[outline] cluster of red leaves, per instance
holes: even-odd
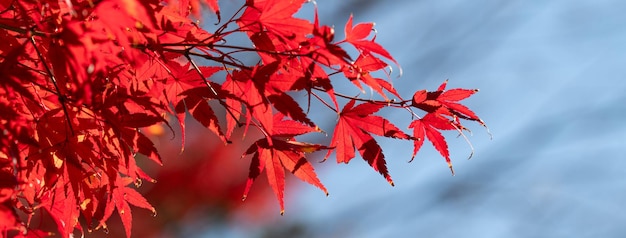
[[[276,210],[275,200],[270,186],[259,186],[254,188],[253,194],[244,202],[240,200],[245,187],[249,161],[237,159],[260,135],[258,130],[251,130],[244,140],[233,140],[232,144],[225,146],[219,142],[219,137],[205,128],[202,124],[188,119],[186,125],[188,131],[184,153],[180,153],[180,137],[172,141],[172,136],[180,134],[179,128],[174,128],[175,135],[165,127],[158,125],[142,130],[147,136],[153,140],[163,159],[164,166],[159,166],[149,162],[140,164],[151,176],[158,180],[156,184],[145,183],[137,190],[156,208],[157,216],[146,210],[133,211],[132,233],[134,237],[183,237],[198,224],[202,230],[215,228],[229,222],[236,224],[246,223],[261,227],[271,224],[275,218],[269,220],[267,214]],[[108,232],[94,232],[88,237],[125,237],[122,221],[115,216],[107,221]],[[236,129],[232,136],[234,138],[242,138],[243,129]],[[53,223],[50,218],[42,223]],[[224,111],[216,108],[217,115]],[[266,178],[261,177],[264,183]]]
[[[264,172],[284,211],[283,198],[285,169],[300,179],[326,191],[305,155],[320,150],[335,152],[338,162],[349,162],[358,150],[362,158],[392,183],[381,148],[372,135],[414,141],[416,153],[427,137],[450,164],[446,141],[438,130],[464,130],[460,119],[482,122],[476,115],[457,101],[470,97],[476,90],[454,89],[445,91],[445,83],[435,92],[417,91],[412,100],[403,100],[387,79],[375,78],[373,72],[386,72],[389,62],[398,63],[372,36],[373,23],[353,24],[351,16],[345,27],[345,39],[334,42],[334,28],[320,24],[316,11],[314,22],[294,17],[306,0],[248,0],[232,17],[210,32],[197,26],[190,14],[198,15],[203,4],[221,19],[217,0],[66,0],[62,1],[0,0],[0,113],[0,219],[0,230],[4,235],[35,237],[46,233],[32,226],[30,219],[44,209],[56,223],[58,232],[64,237],[83,230],[106,229],[108,220],[116,210],[129,237],[132,223],[131,205],[156,212],[150,203],[132,187],[153,179],[137,165],[136,159],[145,158],[161,165],[161,157],[153,143],[140,129],[158,124],[171,128],[165,115],[175,115],[181,128],[184,147],[185,117],[189,115],[216,134],[225,143],[229,143],[235,127],[256,128],[264,135],[243,154],[252,156],[244,199],[257,176]],[[297,136],[321,131],[291,95],[300,90],[320,102],[339,117],[330,146],[296,141]],[[386,119],[374,114],[384,107],[426,111],[426,115],[412,122],[413,136],[406,134]],[[336,92],[333,86],[346,82],[345,78],[358,87],[368,86],[385,99],[380,101],[348,96]],[[227,39],[243,32],[251,42],[251,46],[231,45]],[[248,53],[258,54],[259,61],[250,65],[237,57]],[[214,107],[223,107],[227,114],[220,119],[214,111]],[[350,46],[358,52],[356,60],[343,49]],[[340,110],[339,97],[350,99]]]

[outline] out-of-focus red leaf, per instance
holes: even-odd
[[[6,171],[0,171],[0,203],[3,203],[12,197],[15,193],[15,188],[18,184],[16,177],[12,174]]]
[[[16,213],[13,209],[12,204],[11,202],[6,201],[1,203],[0,204],[0,234],[5,234],[9,231],[13,230],[14,231],[19,231],[20,227],[19,218]]]
[[[157,211],[153,208],[142,195],[127,186],[132,183],[132,180],[128,178],[122,178],[121,176],[117,176],[115,180],[116,187],[112,189],[111,195],[111,199],[110,203],[114,204],[122,221],[126,235],[126,237],[131,238],[132,220],[132,213],[130,208],[129,203],[135,206],[150,210],[153,214]]]

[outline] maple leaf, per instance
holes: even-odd
[[[117,210],[120,217],[127,237],[131,238],[132,220],[132,215],[130,205],[131,205],[149,210],[156,216],[156,211],[154,207],[148,203],[146,199],[143,196],[133,189],[127,186],[132,183],[133,180],[129,178],[125,178],[115,172],[111,176],[114,185],[111,190],[104,209],[104,215],[97,228],[96,229],[102,228],[106,229],[105,221],[110,217],[115,209]]]
[[[369,40],[365,39],[372,33],[374,24],[372,23],[360,23],[353,27],[353,15],[350,15],[350,17],[346,23],[345,28],[345,39],[341,42],[347,42],[351,44],[360,51],[366,53],[372,53],[380,55],[389,60],[390,60],[399,66],[396,60],[392,57],[390,53],[386,50],[379,44],[374,41],[376,39]]]
[[[436,111],[440,114],[451,116],[461,117],[461,118],[478,122],[482,125],[484,125],[484,123],[475,113],[465,106],[457,102],[469,97],[479,91],[476,89],[462,89],[460,88],[445,90],[448,80],[445,80],[438,88],[438,90],[433,92],[428,92],[424,90],[417,91],[412,98],[412,106],[419,108],[427,112],[431,113]]]
[[[209,104],[208,105],[207,99],[211,99],[215,98],[214,92],[206,86],[202,86],[190,89],[180,94],[187,96],[179,102],[175,107],[179,120],[184,121],[185,115],[185,109],[200,123],[220,137],[223,142],[227,142],[228,140],[224,135],[218,121],[217,117]],[[215,85],[211,87],[220,92],[218,85]],[[180,129],[184,129],[184,127]]]
[[[265,97],[265,84],[269,79],[268,73],[273,73],[276,69],[276,65],[259,66],[255,66],[251,71],[248,70],[236,71],[231,74],[227,75],[226,80],[222,85],[222,89],[237,99],[229,98],[225,100],[236,108],[233,109],[238,110],[235,105],[239,104],[231,101],[237,100],[245,105],[249,112],[244,114],[246,119],[246,130],[251,123],[253,118],[257,120],[264,131],[268,132],[272,131],[273,121],[273,115],[271,107]]]
[[[450,169],[452,174],[454,175],[454,171],[452,165],[448,149],[448,146],[444,136],[436,129],[443,129],[452,130],[456,127],[452,127],[450,122],[440,117],[433,113],[429,113],[422,118],[423,119],[415,120],[409,125],[409,128],[413,128],[413,133],[415,138],[414,143],[414,148],[412,156],[411,161],[415,158],[415,156],[422,146],[425,139],[429,140],[437,151],[444,157],[447,164]]]
[[[185,128],[184,124],[185,116],[184,112],[186,107],[195,118],[209,129],[221,136],[223,135],[214,122],[217,121],[210,106],[200,102],[207,98],[214,99],[218,96],[215,91],[218,85],[206,80],[215,73],[224,69],[221,67],[215,67],[203,66],[196,69],[190,68],[191,62],[183,65],[172,63],[168,66],[171,70],[171,77],[168,78],[163,91],[166,96],[167,101],[172,103],[175,107],[177,117],[182,130],[183,144],[184,147],[184,136]],[[180,97],[185,96],[183,101]],[[221,138],[225,141],[225,138]]]
[[[61,237],[70,237],[70,234],[76,229],[82,229],[78,220],[80,213],[77,206],[76,207],[77,201],[74,189],[70,186],[64,186],[63,176],[61,181],[56,183],[53,190],[49,191],[42,196],[42,207],[48,211],[55,222],[56,222],[58,231],[61,232]],[[65,173],[66,175],[68,171],[64,169]]]
[[[306,114],[296,101],[290,96],[284,93],[280,93],[282,94],[278,94],[268,95],[268,99],[274,106],[277,110],[286,115],[297,121],[305,123],[311,126],[315,126],[315,124],[308,118]]]
[[[384,89],[391,93],[396,97],[401,98],[399,94],[388,81],[378,78],[372,77],[371,72],[377,71],[386,68],[388,65],[384,62],[378,58],[373,56],[369,53],[363,52],[365,53],[360,54],[356,61],[349,67],[346,67],[343,71],[345,76],[362,91],[364,90],[359,82],[362,82],[369,86],[378,93],[386,100],[389,100],[383,90]]]
[[[146,156],[153,161],[159,165],[163,165],[161,157],[151,140],[138,130],[127,129],[122,131],[122,135],[125,141],[129,147],[133,149],[133,152],[140,153]]]
[[[437,91],[429,92],[425,90],[421,90],[414,93],[412,100],[412,106],[428,112],[423,118],[413,121],[408,128],[413,128],[414,137],[418,140],[414,140],[414,149],[411,161],[423,144],[424,139],[428,139],[439,153],[444,157],[453,175],[454,174],[446,140],[438,130],[456,130],[460,133],[466,129],[461,123],[459,118],[465,119],[478,122],[484,126],[484,122],[471,110],[458,102],[469,97],[479,90],[461,89],[461,88],[446,90],[448,80],[446,80],[438,87]]]
[[[190,68],[191,63],[189,62],[183,66],[179,64],[170,62],[168,65],[168,69],[171,70],[171,77],[167,77],[164,84],[165,88],[164,90],[164,94],[168,101],[172,102],[175,106],[180,100],[180,94],[182,94],[184,90],[201,86],[206,86],[205,81],[215,73],[224,69],[221,67],[211,67],[207,66],[199,67],[198,69],[202,75],[202,79],[199,75],[194,69]]]
[[[298,41],[306,35],[311,33],[313,29],[312,25],[309,21],[302,19],[292,17],[301,7],[307,0],[292,0],[290,1],[276,0],[257,1],[247,1],[248,7],[242,15],[237,21],[243,31],[247,31],[250,35],[254,32],[261,32],[265,29],[284,40],[294,40]]]
[[[185,11],[183,6],[187,0],[181,0],[181,9],[173,9],[173,7],[168,7],[162,8],[162,10],[155,13],[156,17],[160,21],[159,28],[162,32],[157,37],[158,42],[151,46],[160,52],[167,53],[163,44],[181,43],[185,42],[192,43],[198,43],[211,38],[212,34],[201,28],[196,24],[190,18],[186,17],[188,11]],[[190,3],[195,15],[199,8],[198,1],[191,1]],[[186,13],[184,16],[178,13],[182,11]],[[216,37],[216,42],[220,37]]]
[[[98,21],[93,23],[101,24],[102,29],[106,32],[107,36],[115,40],[120,46],[118,49],[131,63],[139,52],[132,46],[145,44],[146,40],[141,32],[149,31],[153,28],[152,23],[157,20],[148,13],[150,9],[141,3],[146,1],[130,0],[113,0],[109,1],[100,1],[97,5],[93,13],[98,16]]]
[[[281,215],[284,214],[284,205],[285,169],[300,179],[319,188],[328,196],[327,190],[318,178],[312,166],[305,157],[305,153],[308,153],[331,148],[321,145],[299,142],[295,141],[292,137],[311,132],[319,131],[319,129],[310,127],[291,120],[282,120],[284,116],[278,113],[274,118],[274,127],[272,133],[272,144],[267,137],[257,141],[249,147],[242,157],[253,154],[248,177],[242,200],[246,199],[250,190],[251,186],[260,173],[265,171],[268,181],[274,192],[280,205]]]
[[[153,83],[143,90],[160,103],[166,105],[171,104],[175,105],[182,99],[181,93],[190,88],[198,87],[204,85],[204,80],[222,69],[221,67],[199,67],[199,71],[201,72],[203,77],[200,77],[197,71],[193,70],[190,62],[183,64],[176,61],[172,61],[146,55],[142,57],[145,63],[136,69],[131,78],[137,81],[140,87],[147,81]]]
[[[319,62],[330,67],[332,65],[341,65],[348,64],[352,58],[346,51],[336,44],[333,44],[332,42],[334,38],[334,28],[327,26],[319,24],[318,10],[316,4],[314,14],[314,22],[313,37],[306,43],[310,43],[310,52],[319,53],[319,57],[316,56],[312,57]],[[307,47],[302,47],[303,51]]]
[[[385,106],[384,104],[364,103],[355,106],[356,101],[352,100],[346,104],[341,112],[331,140],[330,146],[335,148],[337,163],[348,163],[351,159],[355,157],[355,146],[359,152],[363,159],[376,171],[383,175],[389,183],[393,186],[393,182],[388,172],[382,149],[371,135],[370,133],[380,136],[401,139],[411,139],[411,137],[403,132],[386,119],[379,116],[372,115]],[[324,159],[327,159],[330,155],[331,151],[329,151]]]

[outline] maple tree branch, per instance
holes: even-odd
[[[401,101],[397,102],[391,101],[380,101],[368,99],[364,99],[356,97],[349,96],[339,93],[335,92],[334,95],[344,98],[348,99],[352,99],[356,101],[359,101],[385,105],[396,108],[401,108],[405,109],[415,117],[422,119],[421,118],[420,116],[419,116],[408,106],[406,104],[407,101]],[[336,112],[337,112],[337,110],[331,106],[322,99],[316,94],[312,93],[319,100],[323,103],[329,108]],[[312,89],[314,89],[320,91],[325,91],[322,89],[313,87]]]
[[[26,34],[28,33],[33,36],[40,36],[44,37],[49,35],[50,34],[41,31],[37,31],[33,29],[26,29],[18,27],[2,24],[0,22],[0,28],[3,29],[14,32],[22,34]]]
[[[218,101],[224,108],[231,117],[236,121],[237,121],[237,117],[235,115],[228,106],[219,96],[217,92],[213,86],[209,83],[208,79],[204,76],[199,68],[195,62],[191,59],[190,55],[186,54],[185,55],[185,56],[205,84],[210,90]],[[232,143],[229,140],[228,143]]]
[[[272,51],[260,49],[246,47],[231,45],[212,45],[216,48],[219,47],[224,48],[242,50],[238,52],[248,52],[246,51],[264,53],[276,55],[290,56],[297,57],[309,57],[311,58],[312,53],[302,54],[294,53],[292,52],[296,52],[296,50],[286,51]]]
[[[37,74],[44,76],[49,75],[44,71],[40,70],[27,65],[20,62],[15,62],[19,68],[19,66],[20,66],[29,71],[32,71],[36,73]],[[55,91],[51,89],[50,89],[46,86],[41,84],[35,80],[30,78],[26,78],[23,80],[28,80],[28,82],[32,84],[45,91],[55,94]],[[0,57],[5,58],[4,56],[0,56]]]
[[[222,58],[226,58],[226,59],[230,60],[230,62],[236,63],[240,65],[245,65],[245,63],[238,59],[230,55],[232,54],[228,53],[225,53],[221,51],[217,50],[221,55]],[[253,68],[248,68],[251,69]],[[224,61],[223,59],[222,61]]]
[[[390,101],[386,101],[369,99],[365,99],[353,96],[349,96],[341,93],[334,92],[334,95],[347,99],[352,99],[356,101],[367,102],[377,104],[385,105],[398,108],[406,108],[406,105],[401,101],[395,101],[395,99],[391,99]],[[315,87],[312,88],[319,91],[323,91],[325,90]]]
[[[245,65],[223,60],[224,57],[215,57],[210,55],[197,53],[195,52],[190,51],[190,49],[178,50],[180,49],[173,49],[165,48],[162,50],[169,52],[176,53],[181,55],[185,55],[194,56],[221,63],[225,65],[236,67],[241,69],[252,70],[252,67],[247,66]]]
[[[336,113],[339,113],[336,109],[329,104],[318,95],[316,93],[312,92],[310,93],[326,106],[332,110]]]
[[[192,48],[199,47],[208,47],[213,49],[220,48],[235,49],[240,51],[235,51],[226,53],[220,52],[218,53],[225,54],[229,54],[243,52],[256,52],[269,54],[278,55],[298,57],[308,57],[312,59],[313,52],[305,54],[293,53],[297,50],[287,51],[272,51],[266,50],[247,47],[232,45],[218,45],[211,43],[200,44],[196,43],[188,43],[190,44],[182,43],[165,43],[160,46],[169,47],[191,47],[186,50],[191,50]]]
[[[57,92],[54,94],[56,94],[58,99],[61,104],[66,120],[70,130],[71,136],[74,136],[74,130],[68,112],[68,110],[65,104],[66,100],[66,99],[65,95],[62,95],[60,89],[58,85],[55,77],[52,71],[47,64],[44,59],[43,56],[38,48],[33,35],[29,37],[32,44],[37,54],[49,76]]]
[[[246,8],[246,5],[244,4],[230,17],[228,21],[227,21],[223,24],[217,29],[216,30],[213,35],[202,41],[205,41],[209,39],[213,36],[215,35],[222,36],[229,35],[224,33],[221,31],[225,30],[230,23],[235,22],[235,17],[240,14],[242,10]]]

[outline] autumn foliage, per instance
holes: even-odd
[[[225,144],[231,143],[236,128],[242,128],[247,136],[257,136],[242,156],[250,159],[248,179],[242,191],[244,200],[258,176],[265,176],[284,213],[285,176],[288,172],[328,193],[306,156],[311,152],[326,151],[326,159],[334,154],[338,163],[348,163],[358,155],[393,186],[378,137],[414,141],[413,157],[428,139],[452,169],[446,141],[440,130],[454,130],[463,135],[463,121],[474,121],[482,125],[481,119],[459,101],[473,95],[477,90],[446,89],[447,80],[435,91],[419,90],[409,99],[403,99],[390,82],[391,67],[399,68],[398,62],[375,39],[372,22],[355,24],[351,15],[345,25],[343,39],[335,40],[335,29],[319,22],[316,7],[312,21],[293,17],[307,0],[248,0],[231,16],[221,16],[217,0],[62,0],[0,0],[0,182],[0,230],[4,236],[37,237],[55,232],[63,237],[107,228],[107,221],[115,212],[120,216],[127,236],[131,235],[132,207],[142,208],[156,214],[156,209],[135,189],[143,183],[156,181],[137,164],[145,160],[161,165],[163,160],[147,128],[158,126],[174,131],[173,127],[182,128],[178,135],[185,149],[185,117],[192,117],[215,134]],[[377,113],[384,108],[405,110],[412,119],[408,133]],[[326,113],[337,122],[334,128],[320,128],[310,117],[311,104],[318,105],[315,114]],[[43,230],[30,220],[44,210],[56,223],[56,231]],[[298,136],[311,133],[327,133],[333,137],[328,145],[299,141]],[[216,16],[219,22],[209,30],[201,28],[197,20],[203,7]],[[363,92],[369,88],[376,94],[367,96],[349,95],[335,90],[336,86],[351,83]],[[246,38],[243,43],[233,38]]]

